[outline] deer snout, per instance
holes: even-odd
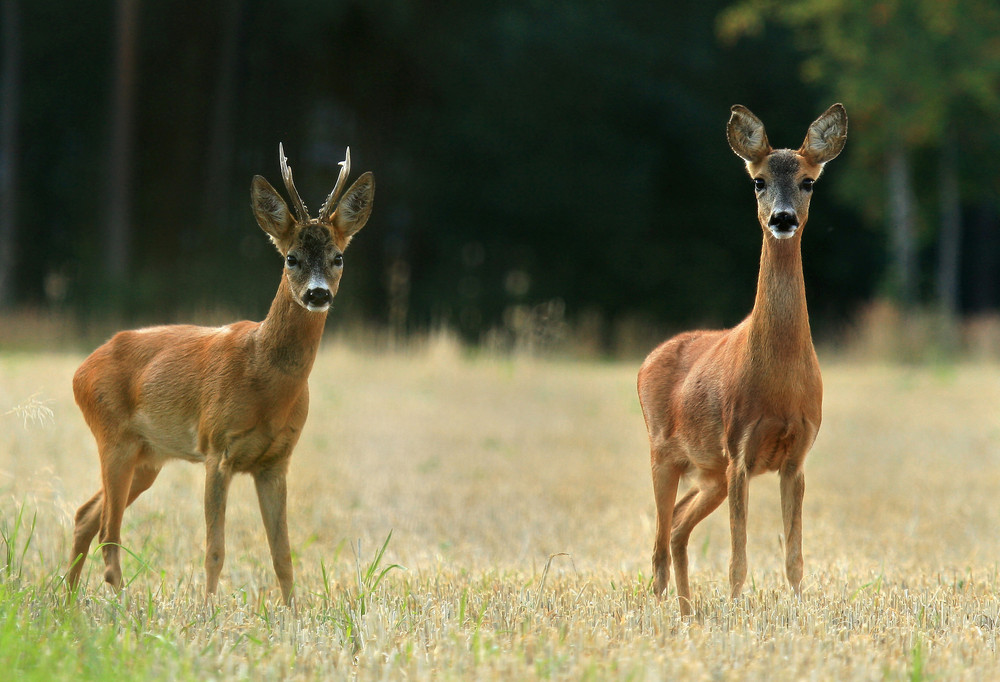
[[[324,309],[332,303],[333,297],[330,290],[324,287],[309,288],[305,293],[304,298],[305,304],[311,309]]]
[[[798,220],[796,214],[792,211],[783,209],[772,212],[768,224],[769,229],[776,238],[781,239],[788,238],[792,236],[799,226]]]

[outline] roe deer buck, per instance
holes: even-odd
[[[729,496],[731,538],[730,583],[733,599],[740,593],[746,576],[746,520],[749,477],[768,471],[778,471],[785,540],[786,576],[797,595],[802,575],[801,514],[804,491],[803,461],[820,428],[822,400],[821,375],[810,332],[799,246],[813,187],[825,164],[839,154],[846,142],[847,118],[843,105],[834,104],[811,125],[799,150],[771,149],[762,122],[745,107],[733,105],[727,131],[730,147],[744,160],[755,187],[763,243],[755,304],[749,316],[733,329],[689,332],[674,336],[651,352],[638,373],[638,391],[650,441],[652,477],[657,512],[656,535],[652,558],[655,592],[659,597],[667,587],[672,554],[681,615],[692,613],[688,579],[687,546],[691,530]],[[675,505],[679,479],[686,473],[694,473],[695,483]]]
[[[248,473],[253,476],[274,567],[285,603],[291,601],[293,578],[286,515],[286,471],[308,411],[308,377],[318,349],[328,310],[341,282],[344,249],[369,218],[375,189],[372,173],[365,173],[339,198],[350,172],[349,148],[335,186],[315,219],[310,217],[294,185],[281,145],[279,155],[283,179],[296,213],[293,219],[284,200],[261,175],[252,178],[251,201],[256,220],[286,261],[276,295],[263,322],[244,321],[218,328],[176,325],[119,332],[87,358],[73,376],[74,396],[98,444],[103,487],[77,511],[68,585],[76,587],[91,541],[98,531],[106,568],[103,578],[117,590],[122,586],[119,547],[123,510],[152,484],[166,460],[173,458],[205,463],[207,468],[204,501],[207,534],[205,566],[207,594],[215,593],[224,559],[226,495],[233,473]]]

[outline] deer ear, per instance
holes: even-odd
[[[345,192],[331,218],[331,222],[338,237],[343,243],[340,248],[345,248],[353,236],[364,227],[370,215],[372,209],[375,184],[372,172],[366,172]]]
[[[814,122],[809,127],[804,141],[798,153],[814,164],[821,165],[835,158],[840,154],[846,142],[848,124],[846,111],[842,104],[838,103],[833,105]]]
[[[256,175],[253,179],[251,189],[251,201],[254,214],[259,225],[271,238],[278,250],[284,253],[283,246],[287,247],[287,243],[291,235],[294,222],[284,201],[269,183],[261,175]]]
[[[757,163],[763,160],[772,150],[768,140],[763,123],[748,109],[741,105],[734,105],[731,109],[731,115],[727,128],[727,137],[730,145],[735,153],[749,163]]]

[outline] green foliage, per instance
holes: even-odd
[[[12,522],[7,516],[0,518],[0,538],[4,546],[4,570],[6,577],[15,579],[20,578],[23,568],[25,555],[28,550],[34,533],[37,514],[33,514],[29,525],[25,525],[24,512],[25,508],[23,504],[18,506]],[[26,533],[26,537],[21,536]]]
[[[719,37],[731,45],[741,37],[773,35],[773,26],[791,31],[801,55],[800,77],[846,105],[851,121],[848,161],[849,171],[838,175],[839,196],[874,222],[889,217],[889,233],[898,234],[900,217],[886,208],[907,192],[887,181],[889,157],[906,158],[904,175],[912,176],[918,197],[912,201],[916,219],[911,237],[926,254],[935,237],[960,240],[961,209],[978,204],[996,208],[995,186],[1000,179],[1000,169],[994,159],[1000,143],[992,124],[1000,115],[1000,5],[990,0],[881,0],[873,3],[867,0],[741,0],[721,13],[717,23]],[[942,185],[960,181],[959,196],[945,197]],[[959,227],[948,226],[941,216],[951,210]],[[991,289],[994,284],[980,280],[969,287]],[[915,268],[915,263],[896,263],[893,267]],[[978,234],[965,239],[975,245]]]
[[[355,653],[364,648],[366,635],[365,624],[365,617],[374,606],[375,592],[387,574],[394,569],[404,569],[397,564],[382,565],[384,555],[392,536],[391,530],[385,540],[369,563],[362,569],[360,554],[360,541],[355,555],[356,563],[356,584],[354,590],[347,590],[342,596],[337,607],[339,611],[341,626],[344,632],[345,639],[351,641]]]
[[[884,147],[900,137],[906,145],[918,146],[938,142],[962,106],[972,104],[987,112],[1000,113],[1000,47],[995,40],[1000,28],[1000,7],[988,0],[919,1],[809,0],[778,2],[771,0],[743,0],[719,15],[719,36],[730,41],[747,34],[760,34],[766,21],[775,21],[792,29],[803,55],[802,78],[842,97],[851,112],[852,122],[862,127],[867,135],[859,142],[862,148]]]
[[[919,633],[915,635],[915,641],[910,653],[909,669],[907,679],[911,682],[922,682],[929,678],[925,669],[927,661],[923,643]]]
[[[1000,29],[1000,7],[986,0],[964,0],[953,2],[922,0],[916,2],[848,0],[777,2],[770,0],[743,0],[721,14],[717,25],[721,39],[731,42],[744,35],[760,35],[769,21],[791,28],[802,54],[801,78],[817,84],[847,105],[853,126],[865,134],[851,136],[851,148],[858,147],[856,156],[871,164],[880,164],[886,148],[894,144],[916,147],[937,144],[969,104],[995,114],[1000,112],[1000,49],[994,39]]]

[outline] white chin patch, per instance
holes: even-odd
[[[317,306],[309,304],[306,304],[306,309],[312,312],[325,312],[329,310],[331,304],[325,304],[321,306]]]
[[[793,230],[780,231],[769,227],[769,231],[770,231],[774,238],[779,240],[788,239],[794,236],[798,228],[792,229]]]

